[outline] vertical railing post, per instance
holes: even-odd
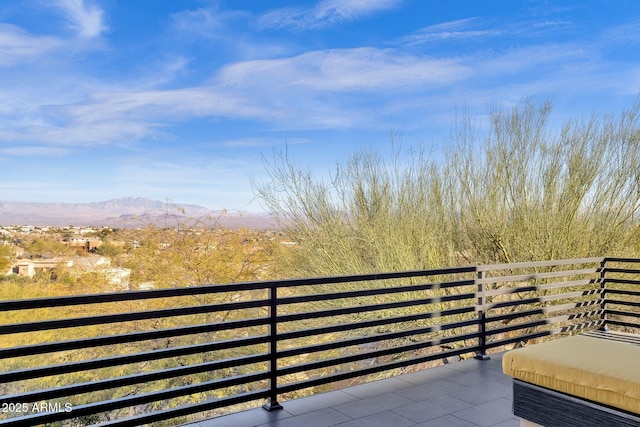
[[[278,364],[277,345],[278,341],[277,326],[277,305],[278,301],[277,294],[278,287],[273,283],[269,288],[269,317],[270,319],[269,326],[269,396],[267,401],[263,406],[264,409],[271,411],[283,409],[282,405],[278,403]]]
[[[485,300],[485,287],[484,280],[485,276],[484,271],[477,271],[477,276],[476,280],[478,296],[477,300],[478,310],[478,314],[479,350],[476,352],[475,359],[482,360],[489,360],[490,358],[486,353],[486,324],[485,311],[486,307]]]
[[[600,304],[602,311],[601,317],[602,323],[599,330],[604,331],[608,330],[607,326],[606,299],[606,257],[600,264],[600,276],[599,281],[601,293],[600,296],[601,300],[601,304]]]

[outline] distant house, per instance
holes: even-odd
[[[12,268],[11,273],[18,274],[16,275],[27,277],[33,277],[35,274],[35,268],[32,262],[23,262],[19,263]]]
[[[72,258],[64,257],[57,257],[38,259],[21,260],[12,266],[11,273],[21,276],[32,277],[43,271],[52,271],[57,268],[64,268],[72,271],[79,275],[85,273],[95,271],[102,268],[110,267],[110,260],[100,255],[90,255],[88,256],[76,257]]]
[[[36,273],[44,271],[52,271],[56,268],[60,267],[69,268],[73,266],[73,261],[67,258],[59,257],[55,257],[53,258],[22,260],[20,261],[12,267],[12,273],[27,277],[33,277]]]
[[[38,273],[45,271],[52,271],[57,268],[63,268],[78,276],[88,273],[96,273],[104,276],[113,291],[121,290],[125,290],[129,288],[129,278],[132,270],[127,268],[111,267],[110,259],[99,255],[90,255],[71,258],[60,257],[45,259],[35,259],[23,260],[15,264],[8,273],[26,277],[33,277]]]
[[[73,248],[82,249],[87,252],[94,252],[96,248],[100,246],[102,242],[98,239],[73,239],[62,243]]]

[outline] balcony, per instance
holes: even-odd
[[[184,427],[246,427],[250,426],[269,427],[325,427],[329,426],[352,427],[403,427],[407,426],[436,427],[519,427],[520,420],[512,415],[512,393],[511,378],[501,372],[501,353],[491,355],[491,359],[486,361],[472,359],[439,366],[389,378],[287,401],[282,411],[267,411],[257,408],[191,424]]]
[[[638,333],[640,313],[640,259],[591,258],[494,265],[469,266],[431,270],[176,288],[1,302],[0,351],[4,372],[0,372],[0,425],[21,426],[60,422],[64,425],[126,425],[161,424],[240,425],[252,416],[251,424],[285,425],[303,420],[305,415],[321,410],[326,424],[361,425],[365,416],[402,417],[404,425],[457,420],[460,425],[509,425],[515,420],[504,410],[510,410],[507,379],[499,370],[500,352],[513,347],[600,329]],[[465,421],[474,411],[505,415],[479,423],[479,415]],[[436,417],[445,407],[451,410]]]

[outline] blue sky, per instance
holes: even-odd
[[[0,200],[40,202],[90,202],[130,196],[199,204],[214,209],[260,211],[249,181],[265,176],[261,158],[285,143],[298,164],[326,172],[361,147],[388,147],[390,133],[402,131],[405,145],[422,144],[445,148],[456,112],[465,107],[481,119],[489,105],[512,106],[527,97],[554,101],[554,117],[563,118],[597,112],[616,112],[631,107],[640,93],[640,1],[519,1],[331,0],[297,1],[231,0],[226,1],[150,0],[2,0],[0,6]]]

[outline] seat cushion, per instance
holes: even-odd
[[[504,373],[520,380],[571,395],[638,414],[640,414],[640,346],[628,343],[578,335],[509,351],[503,355],[502,363]]]

